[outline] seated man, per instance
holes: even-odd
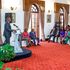
[[[52,36],[53,38],[53,42],[55,42],[55,38],[57,38],[57,43],[58,41],[59,31],[59,27],[53,26],[55,27],[51,30],[48,40],[49,43]]]
[[[62,28],[60,31],[60,42],[62,45],[65,37],[65,30]]]
[[[29,35],[26,28],[25,28],[23,33],[22,34],[22,40],[25,40],[28,47],[30,44],[30,40]]]
[[[65,36],[64,43],[67,44],[69,40],[70,43],[70,29],[68,29],[66,33],[66,38]]]
[[[39,38],[36,37],[36,31],[35,33],[34,29],[32,29],[29,35],[30,35],[31,40],[32,39],[35,46],[38,45],[39,45]],[[36,43],[37,40],[37,45]]]

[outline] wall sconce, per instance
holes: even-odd
[[[48,10],[48,13],[50,13],[50,10]]]
[[[9,8],[12,10],[15,8],[11,7]]]
[[[13,7],[11,6],[10,8],[12,11],[17,9],[17,7]]]

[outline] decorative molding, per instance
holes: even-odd
[[[69,5],[68,4],[58,3],[54,3],[54,12],[56,12],[54,13],[59,12],[60,8],[63,8],[64,7],[69,15]]]
[[[45,9],[45,1],[35,0],[24,0],[23,3],[23,10],[25,11],[29,11],[30,8],[32,4],[37,4]],[[42,9],[41,11],[46,11]]]

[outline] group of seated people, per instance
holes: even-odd
[[[70,26],[69,25],[65,28],[67,29],[61,29],[60,32],[60,43],[67,44],[69,40],[69,44],[70,42]]]
[[[51,30],[48,40],[48,43],[53,35],[53,42],[55,42],[55,37],[57,39],[56,42],[58,42],[58,38],[60,38],[60,43],[63,44],[67,44],[69,40],[69,44],[70,42],[70,25],[67,25],[66,28],[61,28],[60,30],[60,27],[53,26],[55,27]]]
[[[53,29],[51,30],[48,40],[49,43],[52,36],[53,40],[51,41],[55,42],[55,38],[57,43],[58,41],[58,39],[60,39],[60,43],[63,44],[67,44],[69,40],[69,44],[70,42],[70,25],[67,25],[66,28],[61,28],[60,30],[60,27],[55,25]],[[31,31],[31,32],[28,33],[26,28],[25,28],[23,33],[22,34],[22,40],[25,40],[28,47],[29,46],[32,44],[36,45],[34,46],[39,45],[39,39],[36,35],[36,33],[33,28]]]
[[[22,34],[22,40],[26,41],[27,47],[31,46],[31,44],[34,44],[34,46],[39,45],[39,39],[36,35],[36,33],[33,28],[30,33],[28,33],[26,28],[25,28],[23,33]]]

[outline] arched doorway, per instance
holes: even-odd
[[[37,37],[39,37],[41,40],[41,33],[42,35],[41,31],[42,33],[41,28],[42,30],[41,25],[40,14],[40,10],[38,5],[36,4],[32,4],[30,10],[30,18],[28,31],[29,31],[30,33],[31,29],[35,29],[35,30]]]
[[[59,13],[59,18],[60,28],[64,28],[62,29],[66,28],[67,24],[68,26],[68,15],[64,7],[62,8],[60,8]]]

